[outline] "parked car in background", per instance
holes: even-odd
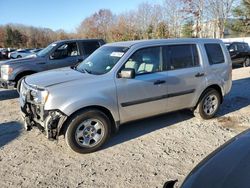
[[[37,126],[41,128],[49,139],[55,139],[61,134],[65,134],[66,142],[72,150],[81,153],[86,153],[95,151],[107,141],[113,131],[117,131],[120,125],[127,122],[182,109],[191,109],[195,115],[204,119],[210,119],[215,115],[226,94],[230,91],[232,83],[232,66],[229,54],[225,46],[221,40],[209,39],[176,39],[174,40],[154,40],[121,42],[104,45],[77,66],[48,71],[29,76],[22,81],[20,93],[20,104],[27,129]]]
[[[3,49],[1,52],[1,53],[3,57],[3,58],[8,59],[9,57],[9,53],[16,51],[16,49],[12,48],[5,48],[7,49]]]
[[[233,42],[231,43],[225,43],[229,51],[232,61],[233,65],[236,64],[241,64],[246,67],[250,65],[250,48],[248,44],[249,43],[241,42]]]
[[[9,59],[13,59],[25,57],[33,53],[31,51],[30,49],[20,49],[9,53],[8,56]]]
[[[249,150],[250,142],[250,130],[247,130],[230,140],[226,143],[217,149],[209,155],[196,166],[189,174],[184,181],[180,188],[242,188],[249,188],[250,182],[250,157],[250,148]]]
[[[8,89],[14,87],[19,90],[21,81],[25,76],[39,72],[47,70],[53,69],[75,65],[80,62],[87,57],[94,51],[105,43],[102,39],[80,39],[78,40],[68,40],[58,41],[51,44],[31,57],[16,59],[0,62],[0,71],[1,69],[0,78],[0,87]]]
[[[29,56],[37,53],[42,50],[41,48],[39,49],[20,49],[16,51],[9,53],[9,58],[12,59],[21,58]]]
[[[2,60],[4,58],[2,53],[5,49],[4,48],[0,48],[0,60]]]

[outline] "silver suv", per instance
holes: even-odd
[[[177,39],[173,40],[153,40],[121,42],[108,44],[101,47],[77,66],[48,71],[28,76],[21,82],[20,101],[26,128],[30,129],[34,126],[38,127],[50,138],[56,139],[59,135],[64,134],[66,141],[70,148],[79,153],[86,153],[95,151],[107,141],[112,132],[116,132],[122,123],[182,109],[190,109],[197,115],[204,119],[212,118],[218,110],[224,96],[230,91],[232,83],[232,65],[228,51],[222,41],[211,39]]]

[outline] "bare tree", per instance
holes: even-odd
[[[109,41],[111,38],[109,30],[113,23],[114,17],[111,11],[106,9],[102,9],[97,12],[83,20],[79,27],[77,29],[78,33],[82,36],[88,38],[102,38]]]
[[[224,34],[225,28],[226,23],[231,13],[232,7],[235,0],[207,0],[208,2],[208,10],[210,13],[211,18],[212,16],[212,20],[215,20],[216,24],[217,27],[219,31],[219,35],[215,37],[224,38]]]
[[[111,30],[112,37],[112,41],[119,41],[130,40],[134,40],[139,38],[139,31],[137,31],[136,15],[134,11],[129,11],[131,12],[124,13],[116,17],[115,21],[112,26],[110,30]]]
[[[181,33],[181,26],[184,20],[183,6],[184,6],[183,2],[180,0],[165,0],[163,5],[164,7],[164,11],[163,18],[169,29],[170,33],[170,37],[180,37]]]
[[[148,3],[143,3],[139,5],[136,13],[137,29],[139,33],[139,37],[142,39],[143,38],[147,38],[147,36],[146,32],[149,27],[150,26],[152,22],[151,19],[152,5]]]
[[[194,27],[195,25],[194,32],[195,30],[194,35],[196,37],[203,37],[203,27],[202,27],[204,22],[203,18],[204,14],[205,0],[182,0],[185,5],[183,11],[187,13],[186,17],[184,18],[195,21],[194,22]]]

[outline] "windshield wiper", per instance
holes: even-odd
[[[81,69],[76,68],[79,66],[77,65],[73,65],[75,66],[71,66],[71,69],[75,70],[79,72],[86,73],[87,71],[88,74],[92,74],[92,71],[88,70],[89,69],[83,69],[85,68]]]
[[[81,69],[77,69],[77,65],[74,65],[70,67],[72,69],[79,72],[84,73],[87,71]]]
[[[88,74],[92,74],[92,71],[85,69],[82,70],[88,73]]]

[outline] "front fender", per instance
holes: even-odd
[[[15,68],[14,66],[12,74],[9,76],[9,80],[16,80],[16,79],[18,76],[19,75],[25,72],[40,72],[40,70],[36,68],[33,67],[35,66],[20,66]]]
[[[105,108],[110,111],[115,121],[119,121],[119,115],[118,110],[117,103],[114,102],[114,100],[107,97],[102,96],[98,97],[94,97],[96,98],[90,97],[92,98],[87,98],[80,100],[72,100],[66,103],[58,109],[60,110],[66,114],[68,116],[72,115],[75,112],[79,110],[84,108],[93,106],[97,106]]]
[[[93,84],[85,85],[79,84],[76,85],[68,83],[63,86],[65,87],[59,86],[49,89],[50,94],[47,101],[45,106],[45,110],[52,110],[57,109],[59,110],[68,116],[72,115],[75,112],[83,108],[97,106],[105,108],[110,111],[115,121],[119,121],[119,112],[117,102],[116,89],[112,82],[104,82],[99,83],[97,81],[93,87]],[[88,89],[88,92],[85,90]],[[74,86],[72,89],[72,85]]]

